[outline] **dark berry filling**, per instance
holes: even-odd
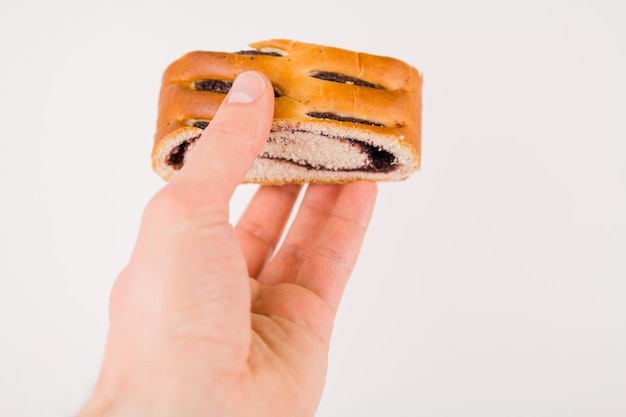
[[[354,77],[343,74],[333,72],[323,71],[316,71],[318,72],[311,73],[310,76],[316,78],[327,81],[335,82],[360,86],[377,89],[385,90],[385,88],[379,85]]]
[[[310,112],[306,114],[309,116],[320,119],[325,119],[362,124],[374,126],[384,127],[384,124],[379,123],[347,116],[340,116],[336,114],[329,112]]]

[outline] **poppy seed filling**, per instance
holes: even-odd
[[[291,163],[311,170],[343,172],[355,171],[370,172],[392,172],[398,165],[396,157],[389,152],[379,147],[349,138],[342,138],[310,133],[302,131],[293,131],[289,132],[274,132],[259,155],[259,159],[270,159],[287,163]],[[167,164],[176,170],[181,169],[184,164],[186,156],[191,146],[200,136],[196,136],[182,142],[171,150],[166,159]],[[322,147],[328,149],[326,153],[312,157],[306,154],[306,146],[318,149]],[[300,141],[292,138],[293,132],[301,135],[310,136]],[[288,148],[290,152],[283,151]]]

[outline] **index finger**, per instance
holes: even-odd
[[[301,267],[295,283],[316,293],[331,309],[333,313],[337,311],[343,292],[357,260],[373,212],[377,191],[376,183],[361,181],[344,185],[318,239],[312,246]]]

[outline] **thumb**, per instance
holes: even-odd
[[[237,341],[249,336],[249,320],[250,290],[246,263],[232,227],[228,222],[228,211],[230,198],[266,142],[273,117],[274,96],[270,81],[262,73],[249,71],[238,76],[215,116],[194,147],[181,171],[151,199],[144,211],[138,239],[128,268],[120,287],[142,299],[148,311],[156,304],[165,313],[168,323],[174,322],[173,317],[184,317],[178,321],[189,332],[220,334],[228,333]],[[163,329],[157,319],[158,329]]]
[[[203,133],[182,169],[171,182],[178,183],[186,183],[185,187],[199,195],[211,196],[211,201],[227,204],[236,188],[240,183],[265,144],[271,126],[274,106],[274,96],[269,79],[262,73],[255,71],[245,71],[237,77],[215,116]]]

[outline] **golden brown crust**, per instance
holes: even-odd
[[[166,180],[172,175],[162,173],[164,149],[167,143],[184,130],[188,131],[194,120],[211,121],[225,95],[221,93],[195,90],[193,82],[208,79],[233,81],[242,71],[253,70],[264,72],[281,95],[275,101],[274,121],[279,124],[294,123],[310,126],[318,124],[325,130],[339,129],[344,132],[353,130],[383,137],[409,152],[415,158],[411,172],[419,168],[421,145],[421,93],[422,77],[415,68],[397,59],[284,39],[276,39],[250,44],[255,50],[278,52],[282,56],[197,51],[188,53],[170,65],[164,73],[159,100],[158,116],[153,155],[153,168]],[[383,88],[372,88],[314,78],[310,75],[319,71],[336,73],[366,81]],[[309,112],[330,113],[374,122],[377,126],[341,121],[311,118]]]

